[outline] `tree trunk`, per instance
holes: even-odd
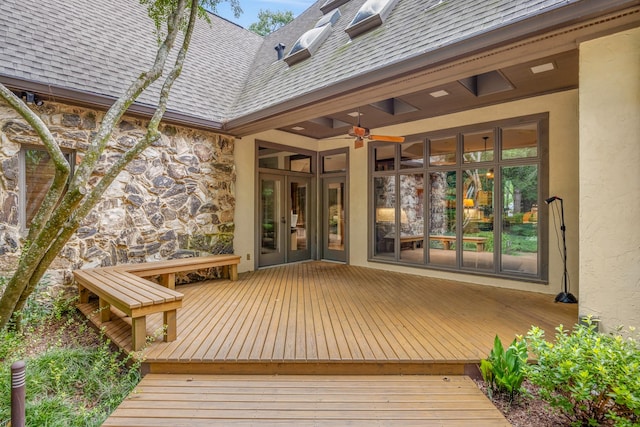
[[[56,179],[60,168],[61,184],[55,180],[45,200],[54,202],[42,204],[35,218],[43,222],[29,236],[32,240],[23,247],[23,255],[0,300],[0,329],[6,327],[14,312],[22,310],[28,298],[55,258],[73,235],[82,221],[98,202],[109,186],[127,164],[152,143],[160,137],[158,127],[165,112],[168,99],[173,83],[180,75],[192,35],[198,12],[199,0],[189,0],[189,8],[186,0],[178,0],[167,21],[167,34],[158,50],[154,64],[148,72],[142,74],[114,104],[109,110],[74,176],[68,192],[57,207],[53,209],[59,199],[68,175],[68,165],[61,154],[57,155],[58,146],[48,130],[40,134],[35,114],[18,98],[0,84],[0,95],[19,111],[38,132],[56,164]],[[147,87],[161,76],[167,59],[180,29],[184,13],[188,8],[189,14],[184,38],[173,67],[164,82],[156,110],[148,125],[145,137],[128,150],[122,158],[114,164],[94,187],[87,192],[87,184],[106,145],[114,128],[128,108]],[[64,165],[58,165],[60,156],[67,166],[67,174],[64,176]]]

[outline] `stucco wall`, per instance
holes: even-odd
[[[578,296],[578,160],[577,89],[564,92],[523,100],[375,130],[379,134],[412,134],[534,114],[548,112],[550,119],[550,177],[549,192],[564,198],[567,233],[568,267],[572,286],[571,292]],[[367,183],[367,148],[354,149],[352,140],[336,140],[318,141],[317,149],[323,151],[346,146],[350,147],[349,186],[350,221],[349,230],[350,247],[349,264],[469,282],[553,294],[560,292],[562,273],[562,261],[556,250],[557,244],[556,234],[551,223],[549,233],[550,246],[549,286],[545,285],[425,269],[368,262],[366,249],[368,232],[366,208],[368,204]],[[308,149],[314,149],[311,141],[276,131],[241,139],[237,144],[236,155],[238,170],[238,184],[255,181],[255,138]],[[243,191],[237,194],[236,224],[254,224],[255,194]],[[237,254],[254,253],[254,231],[238,226],[234,246]],[[241,270],[254,268],[253,262],[242,261]]]
[[[123,170],[53,264],[49,274],[50,284],[59,285],[70,282],[72,268],[110,265],[185,256],[195,252],[226,253],[232,251],[235,201],[233,184],[235,177],[234,140],[217,134],[172,126],[162,126],[162,140],[147,149]],[[18,222],[19,194],[24,191],[19,182],[19,152],[23,145],[41,146],[38,136],[15,111],[0,101],[0,227],[0,274],[10,274],[20,254],[21,241],[26,234]],[[80,162],[92,133],[96,131],[104,112],[51,102],[45,102],[43,106],[32,108],[49,127],[61,146],[75,151]],[[108,165],[144,134],[145,120],[126,116],[115,129],[99,168],[91,182],[98,179]]]
[[[580,281],[581,285],[580,312],[584,315],[591,314],[600,317],[602,329],[610,330],[620,325],[640,327],[640,177],[638,172],[640,163],[640,28],[580,44],[580,195]]]

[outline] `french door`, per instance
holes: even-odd
[[[260,222],[259,253],[258,263],[260,267],[311,259],[311,226],[313,222],[311,206],[311,179],[307,177],[261,173],[259,178],[260,186],[259,218]]]
[[[347,225],[346,218],[346,177],[322,178],[322,243],[323,259],[346,262]]]

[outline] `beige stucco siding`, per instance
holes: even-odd
[[[576,155],[578,150],[577,89],[563,92],[414,122],[391,127],[374,129],[376,134],[407,135],[540,113],[550,113],[550,193],[564,198],[568,245],[568,261],[573,293],[578,296],[578,162]],[[349,235],[350,243],[349,264],[469,282],[554,294],[560,291],[562,272],[562,261],[556,250],[557,244],[556,235],[551,222],[549,234],[551,252],[550,256],[549,285],[535,284],[518,281],[385,264],[367,261],[367,245],[368,227],[366,219],[368,202],[367,179],[367,149],[353,149],[352,140],[328,140],[319,142],[314,146],[323,151],[346,146],[350,147],[349,184]],[[235,254],[254,256],[254,228],[255,194],[246,190],[242,183],[255,181],[255,140],[264,140],[313,150],[314,144],[311,140],[276,131],[244,138],[236,143],[237,178],[236,235],[234,240]],[[255,268],[253,261],[243,260],[239,270],[244,271]]]
[[[610,330],[619,325],[640,326],[640,178],[639,174],[640,156],[640,28],[580,44],[580,51],[580,193],[580,280],[581,286],[580,313],[600,316],[602,329]]]

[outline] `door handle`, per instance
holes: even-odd
[[[281,222],[282,224],[286,224],[286,219],[285,217],[281,217]]]

